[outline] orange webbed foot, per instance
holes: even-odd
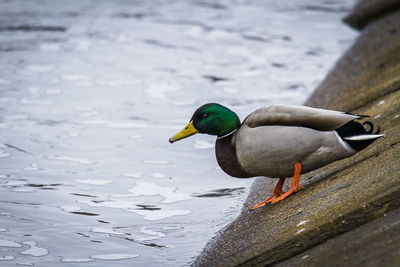
[[[299,179],[301,171],[302,166],[300,162],[296,162],[294,165],[295,169],[294,175],[292,180],[291,187],[287,192],[283,192],[282,189],[283,184],[285,180],[285,178],[280,178],[280,179],[275,188],[272,196],[257,204],[252,207],[252,211],[258,208],[263,206],[268,203],[274,204],[278,202],[292,194],[300,189],[304,189],[303,188],[299,183]]]
[[[301,171],[301,164],[300,162],[296,162],[295,165],[295,171],[294,176],[292,180],[291,187],[287,192],[276,198],[271,201],[271,204],[274,204],[282,200],[300,189],[304,189],[303,188],[300,184],[299,186],[299,179]]]
[[[285,192],[282,191],[282,187],[284,183],[285,179],[286,178],[280,178],[280,179],[277,184],[273,192],[273,195],[268,198],[257,204],[252,207],[252,210],[254,210],[265,205],[265,204],[269,203],[280,196],[281,195],[285,193]]]

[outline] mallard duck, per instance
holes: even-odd
[[[375,140],[385,134],[373,133],[374,125],[368,121],[363,123],[356,119],[367,117],[343,112],[302,106],[286,105],[277,105],[259,108],[247,116],[242,124],[237,115],[231,110],[226,107],[216,103],[209,103],[198,108],[185,128],[169,139],[170,144],[197,133],[203,133],[217,136],[215,148],[217,161],[222,170],[233,177],[242,178],[265,176],[279,179],[272,195],[252,208],[256,209],[268,203],[274,204],[303,188],[299,183],[300,174],[306,173],[338,160],[351,156],[367,147]],[[294,173],[290,189],[286,192],[282,191],[282,187],[286,178],[290,176]]]

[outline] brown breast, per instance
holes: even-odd
[[[217,161],[222,170],[229,175],[238,178],[248,178],[253,176],[245,171],[242,167],[238,160],[236,152],[236,148],[234,140],[235,140],[236,132],[232,134],[223,138],[217,139],[216,142],[215,149]]]

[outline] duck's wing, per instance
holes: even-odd
[[[242,123],[252,128],[262,126],[273,125],[296,126],[306,127],[322,131],[329,131],[337,129],[352,120],[359,118],[364,116],[355,115],[338,111],[315,108],[303,106],[285,105],[273,105],[275,106],[263,107],[258,109],[252,113]]]

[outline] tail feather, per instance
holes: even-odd
[[[359,141],[366,140],[377,139],[377,138],[385,136],[385,134],[366,134],[362,135],[358,135],[346,137],[343,137],[344,140],[349,141]]]
[[[369,121],[361,122],[353,120],[340,127],[336,131],[342,139],[354,149],[358,151],[362,150],[370,145],[374,141],[378,138],[386,135],[383,134],[379,134],[380,130],[379,126],[375,132],[374,131],[375,125]],[[368,128],[367,130],[366,125]]]

